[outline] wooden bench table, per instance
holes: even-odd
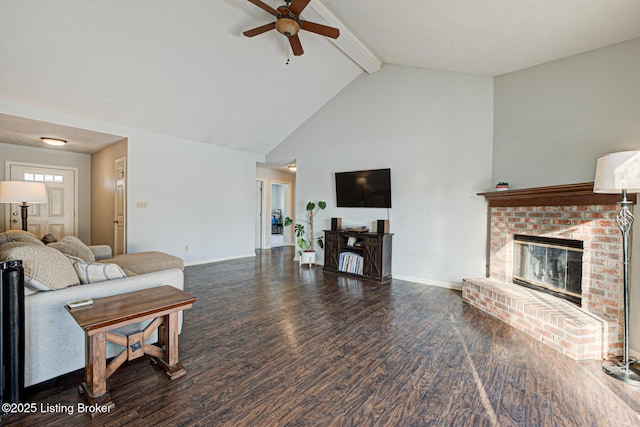
[[[101,298],[95,299],[91,305],[77,308],[65,307],[85,332],[86,350],[85,382],[81,384],[80,391],[90,405],[115,407],[107,392],[107,379],[126,361],[135,359],[147,354],[151,356],[153,362],[164,368],[171,380],[182,376],[187,372],[178,359],[178,315],[180,311],[191,308],[197,298],[182,290],[167,285]],[[115,329],[154,318],[143,331],[132,333],[126,336],[111,332]],[[124,350],[106,365],[106,341],[122,346]],[[158,345],[151,345],[143,342],[158,328]]]

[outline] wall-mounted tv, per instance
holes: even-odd
[[[375,170],[370,170],[347,172],[335,172],[337,207],[360,207],[383,208],[391,208],[391,188],[390,169],[379,169]]]

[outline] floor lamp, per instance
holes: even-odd
[[[16,181],[0,181],[0,203],[20,203],[22,224],[22,230],[27,231],[27,220],[29,204],[42,204],[48,202],[46,184],[38,182]]]
[[[603,363],[604,372],[617,379],[636,386],[640,386],[640,370],[638,366],[634,366],[636,361],[629,358],[629,249],[628,244],[630,232],[634,218],[629,208],[634,203],[627,200],[627,193],[640,193],[640,151],[628,151],[609,154],[598,159],[594,187],[594,193],[622,193],[622,200],[619,204],[621,208],[615,220],[622,234],[623,240],[623,278],[624,288],[623,293],[624,315],[624,351],[623,356]]]

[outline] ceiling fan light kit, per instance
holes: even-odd
[[[299,24],[295,20],[287,18],[282,18],[277,21],[275,25],[277,31],[286,36],[289,37],[296,35],[299,32],[300,28]]]
[[[336,28],[301,20],[300,14],[311,0],[285,0],[287,4],[279,7],[275,9],[260,0],[247,0],[277,18],[276,22],[266,24],[244,32],[242,33],[248,37],[253,37],[274,29],[288,38],[290,45],[295,56],[301,56],[304,52],[298,34],[301,29],[335,39],[339,38],[339,30]]]

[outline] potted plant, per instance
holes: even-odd
[[[300,263],[315,263],[315,243],[321,248],[323,248],[323,237],[314,237],[314,232],[313,219],[319,210],[324,210],[326,207],[326,202],[322,201],[318,201],[317,205],[313,202],[308,202],[306,206],[306,210],[308,213],[308,221],[304,220],[299,220],[309,225],[308,233],[305,230],[305,225],[298,223],[295,224],[294,228],[296,236],[296,243],[299,248],[298,253],[300,257]],[[295,222],[289,217],[285,217],[284,226],[290,226]]]

